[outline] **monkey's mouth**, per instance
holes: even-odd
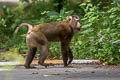
[[[80,28],[75,29],[79,31],[80,31]]]
[[[78,31],[80,31],[80,28],[77,28]]]

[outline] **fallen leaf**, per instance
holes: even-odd
[[[49,74],[51,75],[47,74],[49,75],[42,75],[45,77],[55,77],[55,74]]]

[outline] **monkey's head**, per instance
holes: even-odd
[[[73,31],[73,33],[79,32],[81,28],[80,20],[79,16],[75,15],[71,16],[69,16],[68,19],[69,24]]]

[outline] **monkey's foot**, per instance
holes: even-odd
[[[50,65],[48,64],[43,64],[41,65],[46,67],[44,68],[46,68]]]
[[[72,68],[74,66],[69,66],[71,65],[67,66],[64,66],[64,68]]]
[[[39,65],[45,66],[45,68],[48,68],[46,67],[50,65],[49,64],[45,64],[45,63],[38,62]]]
[[[37,67],[33,66],[28,66],[24,65],[25,68],[28,69],[35,69]]]
[[[68,65],[66,64],[64,64],[64,67],[68,67]]]
[[[39,65],[45,66],[46,69],[48,66],[54,66],[54,64],[50,63],[51,64],[41,63],[38,62]]]
[[[68,64],[64,64],[64,67],[67,68],[72,67],[72,66]]]

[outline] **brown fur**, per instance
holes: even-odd
[[[27,45],[29,50],[28,51],[28,55],[26,59],[25,68],[31,68],[30,65],[35,55],[37,48],[40,48],[40,57],[38,63],[46,67],[47,67],[48,64],[44,64],[44,62],[46,58],[48,55],[48,42],[51,41],[60,41],[61,43],[61,49],[63,58],[64,66],[66,67],[71,63],[73,59],[73,55],[71,50],[69,46],[71,40],[73,35],[74,35],[75,32],[80,30],[80,28],[79,17],[77,16],[70,16],[67,20],[55,23],[51,23],[41,24],[35,25],[33,26],[27,23],[23,23],[19,26],[16,29],[14,33],[16,34],[20,27],[24,25],[27,25],[29,27],[26,38]]]

